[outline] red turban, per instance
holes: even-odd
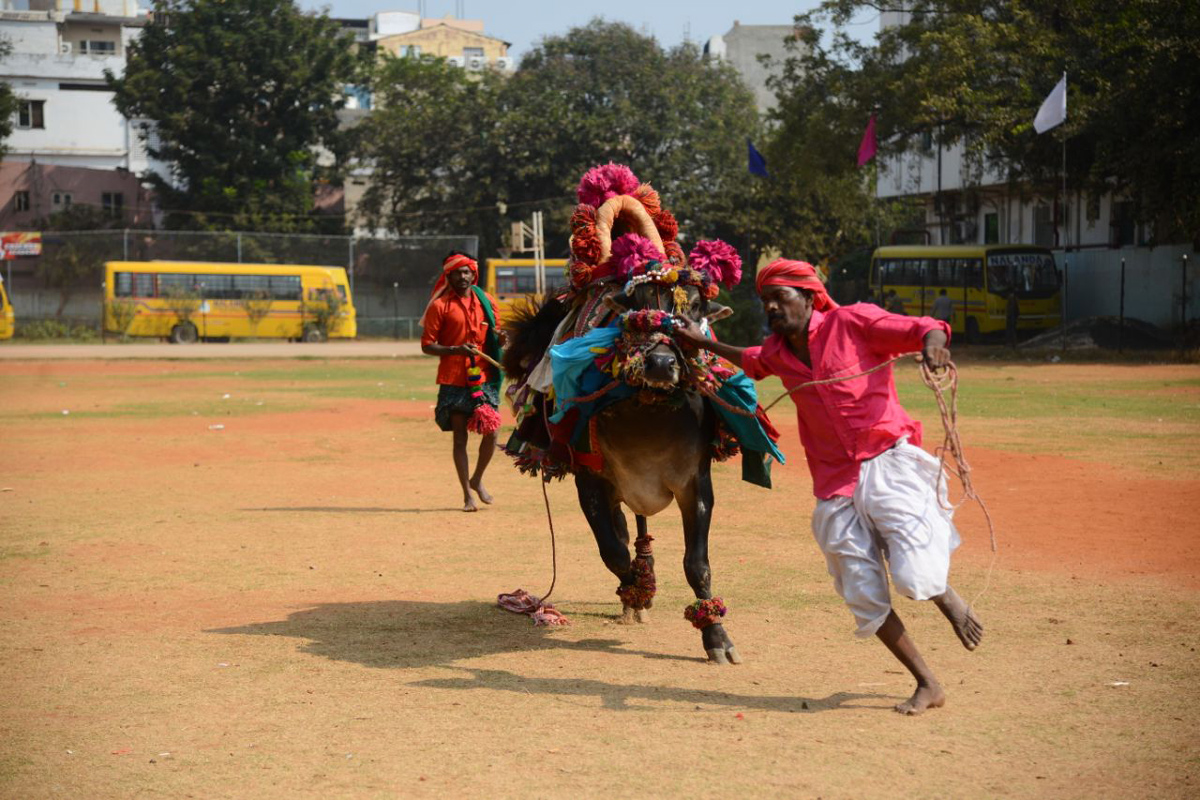
[[[424,326],[425,316],[433,302],[446,291],[448,284],[446,276],[464,266],[469,266],[473,274],[472,284],[478,284],[479,271],[477,262],[468,256],[460,254],[452,254],[445,259],[442,266],[442,273],[437,280],[433,288],[429,302],[419,321],[420,326]]]
[[[829,296],[814,267],[810,263],[780,258],[759,270],[756,276],[756,290],[761,294],[764,288],[771,286],[788,286],[805,290],[813,294],[815,308],[823,312],[839,306]]]

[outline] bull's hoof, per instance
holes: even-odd
[[[642,620],[636,618],[636,611],[630,606],[624,605],[621,617],[617,621],[618,624],[627,625],[631,625]]]
[[[641,609],[635,609],[634,616],[638,623],[646,623],[650,622],[649,608],[643,608]]]
[[[711,663],[723,665],[728,664],[741,664],[742,660],[735,647],[730,646],[727,650],[722,647],[707,649],[708,661]]]

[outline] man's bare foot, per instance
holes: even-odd
[[[478,507],[473,496],[469,494],[467,494],[464,499],[463,512],[478,512]]]
[[[940,684],[934,683],[930,685],[919,685],[912,697],[908,700],[895,706],[894,711],[906,715],[919,715],[928,709],[942,707],[945,703],[945,695]]]
[[[934,602],[951,624],[960,641],[967,650],[972,651],[979,645],[983,635],[983,626],[973,611],[957,593],[953,588],[948,586],[945,592],[940,596],[933,598]]]
[[[469,483],[470,487],[478,494],[480,500],[486,504],[490,504],[493,502],[493,498],[482,485],[481,478],[473,478]]]

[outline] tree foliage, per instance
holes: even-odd
[[[152,156],[172,165],[174,181],[148,174],[168,215],[168,226],[287,230],[311,227],[313,183],[320,172],[315,149],[323,147],[337,158],[343,151],[337,117],[345,87],[359,78],[359,62],[350,36],[325,15],[303,14],[291,0],[157,0],[152,21],[129,47],[126,71],[120,78],[107,73],[117,107],[127,117],[154,120],[161,144],[150,151]]]
[[[7,153],[6,141],[13,131],[13,119],[18,110],[18,99],[13,90],[12,85],[5,81],[0,81],[0,158]],[[7,38],[0,35],[0,63],[12,53],[12,42]]]
[[[778,90],[793,112],[811,100],[823,104],[814,112],[838,119],[847,160],[870,113],[877,113],[881,157],[910,148],[919,134],[930,133],[941,143],[962,142],[977,182],[986,166],[999,169],[1004,177],[1052,192],[1061,170],[1062,140],[1068,139],[1068,178],[1071,188],[1097,195],[1112,191],[1133,199],[1143,220],[1155,221],[1159,239],[1199,235],[1200,217],[1200,80],[1200,6],[1189,0],[1136,0],[1115,4],[1092,0],[930,0],[914,4],[908,23],[882,30],[872,45],[861,44],[847,34],[847,23],[860,16],[885,10],[878,4],[853,0],[828,0],[817,10],[798,17],[807,51],[790,60]],[[1065,71],[1068,75],[1069,95],[1067,123],[1039,137],[1031,126],[1038,107]],[[821,46],[821,27],[832,26],[832,44]]]
[[[361,128],[361,152],[374,173],[362,207],[369,220],[387,223],[406,233],[440,233],[455,225],[481,234],[484,250],[495,251],[510,220],[525,219],[538,208],[547,211],[546,228],[551,254],[566,252],[567,224],[578,180],[589,167],[612,160],[630,165],[642,180],[652,182],[680,221],[682,233],[692,239],[731,234],[738,226],[730,223],[746,190],[745,141],[758,125],[752,96],[729,67],[706,59],[692,44],[665,51],[656,41],[621,23],[594,22],[547,39],[523,58],[517,72],[506,79],[485,73],[481,78],[432,59],[388,59],[383,64],[376,88],[381,107]]]

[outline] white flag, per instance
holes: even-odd
[[[1037,113],[1034,122],[1034,128],[1039,135],[1063,123],[1067,115],[1067,77],[1065,71],[1063,77],[1044,100]]]

